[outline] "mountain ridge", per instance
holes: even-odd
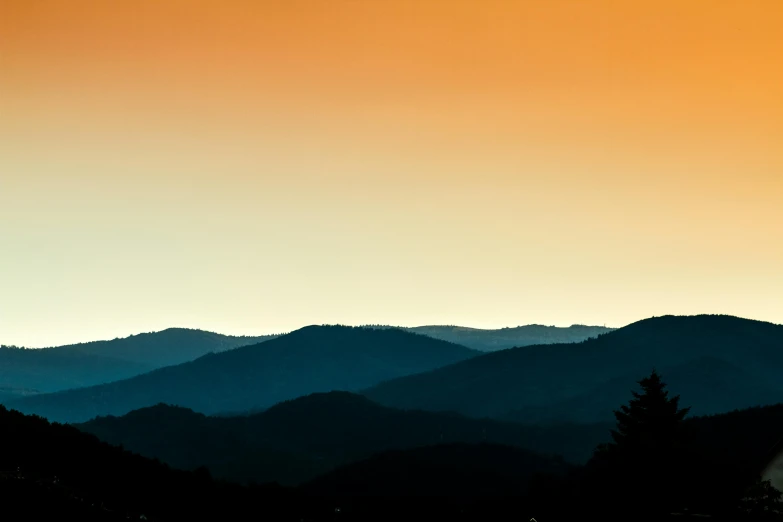
[[[577,342],[613,331],[613,328],[575,324],[567,327],[561,327],[533,324],[510,327],[506,327],[498,329],[487,329],[467,327],[455,325],[428,325],[412,327],[398,327],[387,325],[364,325],[368,328],[397,328],[430,336],[434,338],[455,342],[471,348],[485,352],[489,352],[517,347],[534,345]]]
[[[645,319],[609,333],[577,343],[530,346],[493,352],[439,369],[386,382],[363,391],[371,399],[391,407],[433,410],[452,410],[471,416],[503,417],[511,412],[525,408],[545,408],[577,397],[606,382],[624,375],[645,375],[655,367],[671,367],[690,364],[694,360],[709,356],[741,369],[754,379],[771,387],[783,399],[783,385],[777,385],[777,376],[783,373],[783,326],[722,315],[700,315],[696,316],[668,316]],[[715,413],[726,407],[719,402],[711,402],[694,403],[694,412]],[[747,402],[738,404],[745,407],[757,405],[749,394]],[[595,416],[588,420],[599,421],[608,418]],[[623,403],[612,398],[613,405]]]
[[[5,402],[10,407],[63,422],[81,422],[99,415],[126,413],[135,409],[163,402],[184,406],[205,413],[246,410],[271,406],[281,401],[317,391],[356,390],[399,376],[412,374],[475,356],[480,353],[456,344],[400,330],[377,330],[340,326],[308,326],[272,340],[219,353],[208,353],[192,361],[159,369],[117,382],[25,398]]]
[[[161,367],[188,361],[212,351],[226,351],[248,343],[256,343],[267,339],[267,337],[234,337],[196,329],[170,328],[162,331],[137,334],[122,338],[43,348],[0,347],[0,387],[46,393],[101,384],[124,379],[145,373]]]
[[[361,395],[348,392],[329,392],[312,394],[280,403],[261,413],[248,416],[224,417],[207,416],[182,407],[162,404],[134,411],[120,417],[99,417],[75,426],[106,441],[184,469],[194,469],[204,464],[216,476],[231,480],[264,482],[277,481],[287,485],[297,484],[348,463],[358,461],[384,451],[401,450],[447,443],[490,443],[519,448],[545,455],[559,455],[574,464],[582,464],[589,458],[594,447],[607,439],[611,424],[581,426],[573,425],[546,428],[486,419],[473,419],[447,412],[402,411],[382,406]]]

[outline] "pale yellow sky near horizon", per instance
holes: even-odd
[[[0,344],[49,346],[183,326],[236,334],[281,333],[309,324],[454,324],[490,328],[534,323],[622,325],[654,315],[724,313],[783,324],[783,3],[775,0],[482,0],[265,0],[137,0],[1,0],[0,5]]]

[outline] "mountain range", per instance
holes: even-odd
[[[18,397],[82,387],[110,382],[142,374],[158,368],[188,361],[212,352],[222,352],[247,344],[256,344],[276,336],[246,337],[228,336],[194,329],[172,328],[160,332],[146,333],[111,340],[90,342],[49,348],[29,349],[14,347],[0,347],[0,401]]]
[[[36,394],[97,385],[124,379],[164,367],[184,363],[213,352],[217,353],[273,339],[281,335],[245,336],[231,336],[193,329],[170,328],[163,331],[139,334],[111,340],[90,342],[42,349],[21,349],[14,347],[0,347],[0,402]],[[401,329],[458,344],[481,351],[493,351],[512,347],[553,342],[576,342],[607,332],[610,328],[575,325],[568,328],[534,325],[488,330],[454,326],[433,325]],[[372,328],[396,328],[390,326]]]
[[[72,514],[86,520],[150,519],[175,520],[208,514],[211,519],[255,519],[262,515],[277,520],[365,520],[393,514],[392,519],[423,513],[411,499],[432,498],[430,516],[466,521],[489,516],[492,506],[513,517],[540,517],[529,510],[583,502],[591,498],[591,473],[602,473],[593,465],[582,466],[597,446],[609,440],[614,410],[630,400],[639,380],[655,368],[690,413],[678,431],[678,455],[687,455],[672,472],[695,488],[688,505],[711,506],[715,514],[734,506],[781,446],[783,403],[783,326],[727,316],[655,317],[575,343],[552,343],[485,352],[401,329],[312,326],[254,344],[223,348],[214,339],[194,351],[180,350],[185,358],[209,345],[219,345],[196,359],[105,384],[41,394],[22,386],[5,386],[7,407],[78,425],[64,426],[0,407],[0,490],[9,494],[4,505],[29,509],[29,520]],[[121,351],[55,350],[69,361],[99,357],[136,364],[161,364],[141,349],[130,356]],[[7,357],[27,358],[27,350],[9,349]]]
[[[567,425],[544,427],[466,418],[452,414],[396,410],[382,407],[359,395],[341,392],[312,395],[282,403],[260,414],[227,418],[208,417],[182,408],[163,405],[138,410],[121,417],[102,417],[76,427],[107,442],[167,463],[174,467],[194,470],[205,465],[214,476],[239,482],[259,483],[271,481],[294,485],[303,483],[304,491],[345,495],[447,495],[447,490],[469,496],[468,483],[477,495],[499,495],[528,481],[532,469],[559,474],[584,464],[599,444],[609,441],[612,423],[591,426]],[[753,475],[761,471],[779,446],[783,429],[783,403],[710,416],[688,417],[684,424],[685,444],[708,465]],[[571,458],[562,459],[552,454],[570,452]],[[508,468],[519,463],[518,474]],[[689,396],[682,396],[683,405],[688,406]],[[477,475],[470,479],[465,473]]]
[[[396,377],[419,373],[477,356],[479,352],[451,343],[395,329],[379,330],[339,326],[310,326],[268,341],[219,353],[210,353],[190,362],[158,369],[132,378],[105,384],[5,401],[7,406],[26,413],[34,413],[59,422],[83,422],[99,415],[121,415],[136,409],[162,402],[186,407],[206,414],[267,408],[279,402],[311,393],[338,390],[356,391]]]
[[[543,345],[502,350],[431,371],[382,383],[362,392],[376,402],[398,408],[456,412],[475,417],[485,416],[528,422],[600,422],[612,420],[612,409],[625,401],[636,380],[656,367],[670,383],[672,393],[688,393],[694,414],[705,415],[783,401],[783,330],[783,326],[733,317],[703,315],[699,316],[667,316],[647,319],[580,343]]]
[[[589,338],[613,331],[614,328],[596,326],[574,325],[567,327],[562,327],[539,325],[528,325],[495,329],[482,329],[459,326],[430,325],[414,327],[398,327],[404,330],[459,344],[480,351],[489,352],[516,347],[547,344],[580,342]],[[381,325],[371,325],[367,328],[398,328],[393,326]]]
[[[595,447],[608,439],[611,424],[541,427],[484,419],[473,419],[454,414],[398,410],[381,406],[360,395],[344,392],[330,392],[310,395],[281,403],[261,413],[231,417],[206,416],[181,407],[159,405],[134,411],[120,417],[100,417],[76,426],[110,443],[183,469],[195,469],[204,465],[217,477],[240,482],[277,482],[288,485],[296,485],[343,465],[361,460],[383,451],[402,450],[440,444],[465,443],[469,444],[488,443],[520,448],[546,455],[558,455],[577,465],[587,461]]]
[[[529,424],[598,423],[613,421],[612,409],[623,403],[639,378],[655,368],[662,372],[674,393],[688,394],[694,415],[706,415],[783,401],[783,384],[777,377],[783,373],[783,326],[728,316],[667,316],[647,319],[581,342],[529,346],[484,353],[452,343],[398,329],[333,326],[312,326],[257,344],[202,356],[196,360],[101,385],[5,400],[7,406],[62,422],[83,422],[99,415],[122,415],[133,410],[162,403],[186,407],[205,414],[233,413],[251,410],[260,411],[282,401],[317,392],[338,390],[360,392],[379,404],[401,409],[456,412],[471,417],[486,417]]]

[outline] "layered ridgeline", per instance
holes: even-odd
[[[163,405],[138,410],[121,417],[103,417],[75,426],[108,442],[183,469],[195,469],[205,465],[214,476],[240,482],[296,484],[312,479],[332,492],[364,494],[379,493],[384,483],[390,494],[441,494],[446,484],[428,484],[427,472],[453,481],[461,472],[445,472],[456,466],[465,472],[494,469],[500,474],[510,473],[495,493],[517,487],[519,477],[492,456],[505,455],[513,462],[515,449],[536,453],[535,462],[544,463],[551,471],[585,463],[599,444],[609,441],[614,422],[591,426],[569,425],[535,427],[443,413],[396,410],[380,406],[363,397],[345,392],[315,394],[276,405],[261,414],[226,418],[205,416],[182,408]],[[709,417],[688,417],[684,424],[689,451],[744,475],[759,473],[779,447],[783,431],[783,404],[737,411]],[[381,454],[412,457],[411,468],[422,472],[405,472],[404,462],[374,457]],[[407,452],[437,446],[456,448],[452,454],[447,450]],[[472,460],[484,451],[475,448],[486,444],[486,462]],[[444,464],[440,457],[453,456],[453,462]],[[532,467],[520,465],[520,471],[527,474]],[[497,446],[508,448],[498,453],[490,448]],[[319,476],[333,477],[334,481],[315,479]],[[533,458],[521,453],[515,454],[522,459]],[[631,397],[630,390],[625,391],[626,400]],[[687,405],[687,396],[680,399]]]
[[[687,396],[693,414],[703,415],[783,401],[783,327],[779,325],[727,316],[667,316],[644,320],[599,337],[579,343],[535,346],[498,351],[429,372],[382,383],[363,392],[370,398],[382,404],[394,407],[457,412],[476,417],[486,416],[531,423],[548,422],[599,422],[612,420],[612,409],[622,402],[639,377],[654,368],[665,376],[672,392]]]
[[[562,327],[539,325],[529,325],[496,329],[483,329],[458,326],[431,325],[415,327],[401,327],[401,329],[456,343],[480,351],[489,352],[516,347],[547,344],[580,342],[613,331],[613,328],[597,326],[575,325],[568,327]],[[380,325],[373,325],[369,328],[395,328],[391,326]]]
[[[191,329],[173,328],[158,332],[140,334],[118,339],[39,349],[27,349],[12,347],[0,347],[0,401],[25,396],[99,384],[127,378],[165,366],[183,363],[212,352],[221,352],[245,345],[258,343],[275,336],[249,337],[238,337]]]
[[[288,485],[298,484],[342,465],[357,461],[380,452],[451,443],[492,443],[531,450],[543,454],[560,454],[570,462],[580,464],[586,462],[596,445],[606,440],[611,424],[578,426],[538,427],[481,419],[472,419],[454,414],[397,410],[381,406],[360,395],[343,392],[310,395],[276,405],[261,413],[234,417],[209,417],[183,408],[163,405],[138,410],[121,417],[101,417],[76,426],[108,442],[184,469],[195,469],[204,464],[217,477],[243,482],[252,481],[259,483],[274,481]]]
[[[351,468],[297,489],[268,485],[242,486],[212,479],[209,470],[181,471],[105,443],[71,426],[54,424],[38,417],[28,416],[0,407],[0,497],[5,520],[30,521],[65,519],[102,522],[128,520],[170,521],[181,520],[233,521],[256,520],[278,521],[399,520],[400,512],[390,519],[389,502],[375,497],[361,507],[347,498],[356,496],[354,477],[376,477],[366,484],[373,488],[384,487],[383,478],[390,487],[384,493],[395,496],[394,508],[407,503],[409,515],[423,514],[422,505],[429,499],[429,512],[454,520],[476,520],[475,516],[465,517],[465,508],[483,497],[494,506],[504,493],[514,493],[513,504],[504,507],[510,513],[525,509],[526,486],[540,473],[561,474],[568,469],[561,460],[533,454],[517,448],[483,444],[440,445],[413,449],[391,456],[397,463],[397,474],[388,474],[390,455],[373,456]],[[415,487],[405,491],[400,487],[408,476]],[[231,443],[220,436],[216,443]]]
[[[470,358],[480,353],[458,345],[399,330],[378,330],[337,326],[311,326],[265,342],[216,354],[209,354],[188,363],[163,368],[128,379],[102,385],[28,397],[6,402],[9,407],[62,422],[82,422],[100,415],[121,415],[136,409],[161,403],[183,406],[202,413],[234,412],[271,406],[279,402],[311,393],[338,390],[359,390],[389,379],[430,370]]]
[[[268,486],[243,487],[214,481],[204,467],[192,472],[175,471],[162,464],[106,444],[72,426],[54,425],[40,418],[27,416],[0,407],[0,491],[4,512],[13,514],[13,520],[39,520],[69,516],[84,520],[311,520],[372,520],[404,518],[405,513],[422,515],[421,504],[430,498],[430,518],[446,515],[450,520],[476,520],[496,509],[500,510],[490,518],[523,519],[547,514],[553,520],[552,510],[564,504],[575,506],[584,515],[599,515],[604,509],[587,511],[579,501],[580,477],[591,477],[557,459],[510,447],[482,441],[476,444],[447,443],[384,451],[335,469],[294,490]],[[674,473],[689,472],[688,479],[701,484],[705,492],[729,482],[731,492],[754,478],[780,448],[780,434],[783,430],[783,407],[774,406],[684,421],[683,449],[710,469],[685,465]],[[311,452],[325,454],[325,446],[342,446],[347,452],[367,434],[331,431],[329,421],[339,423],[330,399],[335,397],[352,405],[368,404],[366,400],[345,394],[331,394],[299,400],[268,411],[292,418],[275,435],[280,444],[311,446]],[[192,449],[205,454],[236,443],[228,430],[189,434],[192,440],[201,439],[203,446]],[[144,431],[155,431],[154,437],[178,436],[183,430],[152,426],[149,418],[137,425],[131,438],[145,436]],[[159,418],[194,418],[192,413],[178,409],[159,409]],[[286,442],[285,432],[296,434],[294,442]],[[315,415],[315,420],[296,420],[299,408],[304,419]],[[130,415],[121,421],[132,424],[139,420]],[[637,519],[645,513],[632,512],[626,519]],[[187,421],[191,431],[203,428]],[[242,417],[235,422],[250,422],[252,417]],[[155,408],[139,413],[143,419]],[[383,428],[401,431],[387,423]],[[371,414],[365,423],[376,422]],[[354,417],[363,418],[357,408]]]

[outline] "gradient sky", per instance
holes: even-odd
[[[783,1],[769,0],[0,0],[0,343],[43,346],[184,326],[241,334],[280,332],[315,323],[458,324],[490,328],[531,323],[621,325],[657,314],[729,313],[783,324]]]

